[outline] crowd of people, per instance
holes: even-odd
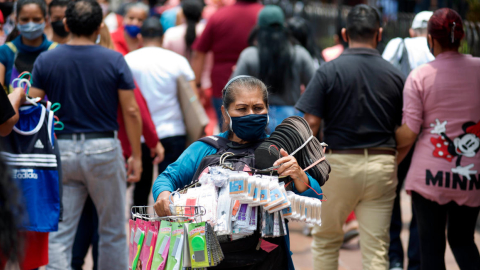
[[[413,216],[409,227],[408,270],[446,269],[444,260],[447,239],[460,269],[480,269],[480,255],[474,240],[475,225],[480,211],[480,90],[480,59],[459,53],[460,43],[464,36],[463,21],[456,11],[446,8],[418,13],[411,25],[410,38],[390,40],[382,56],[377,49],[383,33],[381,17],[376,8],[363,4],[353,7],[335,37],[335,46],[321,50],[317,47],[308,21],[300,17],[286,18],[280,6],[261,4],[255,0],[220,1],[170,0],[160,7],[141,2],[124,3],[115,13],[107,0],[18,0],[0,3],[3,44],[0,48],[0,81],[4,89],[0,93],[0,270],[15,266],[28,270],[46,265],[46,269],[82,269],[88,249],[91,245],[95,269],[128,269],[127,238],[124,219],[127,205],[127,185],[133,185],[132,205],[148,205],[152,193],[158,216],[170,216],[169,197],[172,192],[189,184],[203,159],[224,150],[200,141],[187,146],[187,129],[178,95],[178,80],[184,79],[210,114],[213,125],[205,129],[205,135],[216,134],[230,143],[228,147],[247,148],[264,139],[285,119],[291,116],[303,116],[314,134],[328,145],[325,154],[332,168],[329,181],[322,186],[299,166],[295,158],[283,150],[277,163],[279,175],[293,178],[295,192],[309,196],[323,192],[329,198],[322,206],[322,226],[313,226],[313,269],[338,269],[339,250],[347,237],[345,227],[353,221],[360,237],[363,269],[404,269],[404,251],[400,237],[402,226],[399,195],[403,186],[412,197]],[[241,251],[254,259],[248,265],[228,264],[228,254],[223,267],[234,269],[294,269],[288,240],[273,241],[269,252],[254,246]],[[28,164],[38,166],[58,166],[58,175],[44,187],[46,194],[26,197],[24,190],[36,195],[36,186],[24,186],[33,169],[18,177]],[[52,212],[41,218],[31,216],[40,206]],[[16,145],[29,136],[36,136],[32,143]],[[36,105],[46,100],[47,112]],[[159,175],[154,182],[154,166]]]

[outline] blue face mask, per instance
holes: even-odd
[[[33,40],[39,37],[43,34],[45,26],[45,22],[41,23],[42,24],[38,23],[30,22],[29,23],[23,24],[17,24],[17,27],[19,31],[22,36],[29,40]]]
[[[230,117],[227,111],[227,114],[230,118],[230,130],[234,132],[239,138],[245,141],[254,141],[260,139],[263,134],[264,134],[266,126],[268,125],[269,119],[268,114],[252,114],[239,117]]]
[[[124,26],[125,30],[130,37],[135,38],[136,38],[139,33],[140,33],[141,29],[139,26],[133,25],[126,25]]]

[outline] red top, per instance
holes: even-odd
[[[124,56],[130,52],[124,35],[124,29],[123,27],[119,27],[117,30],[112,33],[111,32],[112,43],[113,41],[115,51],[119,52]]]
[[[158,136],[156,132],[156,128],[153,122],[148,108],[145,100],[138,87],[134,89],[134,94],[141,114],[142,120],[142,134],[145,140],[146,145],[150,148],[154,148],[159,140]],[[118,135],[118,139],[120,140],[123,151],[124,157],[128,158],[131,154],[131,148],[125,128],[122,112],[119,106],[117,115],[117,119],[119,126]],[[114,44],[116,51],[122,53],[122,55],[126,55],[129,51],[124,35],[124,28],[120,28],[111,34],[112,40]]]
[[[193,45],[193,49],[204,53],[212,51],[214,55],[214,62],[211,74],[213,94],[214,97],[221,97],[223,88],[228,81],[232,72],[232,68],[236,63],[241,52],[248,47],[248,38],[251,31],[256,24],[259,12],[263,8],[263,4],[255,3],[238,2],[233,5],[221,8],[210,18],[201,36],[197,38]]]

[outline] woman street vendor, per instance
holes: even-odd
[[[223,100],[222,113],[225,120],[224,124],[229,130],[217,136],[229,139],[231,144],[240,145],[250,145],[256,142],[260,142],[267,137],[265,130],[268,124],[268,93],[265,84],[256,78],[248,76],[237,76],[229,81],[223,90]],[[154,207],[156,212],[159,216],[166,216],[171,215],[169,208],[169,198],[171,193],[190,184],[201,162],[205,157],[216,154],[218,149],[204,142],[198,141],[187,148],[175,163],[170,165],[156,180],[152,188],[154,198],[156,202]],[[294,269],[289,246],[289,239],[288,235],[284,237],[276,238],[257,239],[256,244],[249,247],[244,245],[239,248],[236,256],[225,251],[225,260],[215,269]],[[293,181],[293,192],[303,196],[321,199],[321,189],[319,183],[302,169],[295,158],[282,149],[279,153],[283,156],[275,162],[274,166],[280,165],[278,172],[279,176],[290,176]],[[240,260],[235,261],[234,257],[238,258],[238,253],[248,255],[247,263]],[[241,241],[242,239],[230,242]]]

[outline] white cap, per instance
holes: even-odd
[[[411,28],[414,29],[416,29],[427,28],[428,22],[433,13],[432,11],[423,11],[419,13],[414,17]]]

